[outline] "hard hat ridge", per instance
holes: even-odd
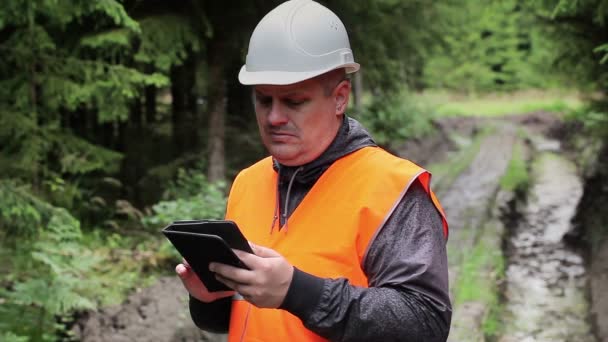
[[[239,81],[243,84],[273,84],[280,85],[296,83],[338,68],[345,68],[348,74],[359,70],[359,64],[355,63],[346,30],[342,22],[335,14],[325,7],[311,0],[290,0],[280,5],[268,13],[258,24],[251,37],[246,61],[239,74]]]

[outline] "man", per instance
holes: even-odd
[[[262,140],[271,156],[242,171],[234,181],[228,201],[226,219],[235,220],[251,244],[256,255],[235,251],[250,270],[213,263],[209,266],[218,279],[235,291],[209,293],[186,263],[177,266],[176,270],[190,294],[190,309],[193,321],[202,329],[229,333],[229,341],[444,341],[447,337],[451,318],[446,255],[447,224],[440,206],[429,188],[430,174],[412,163],[393,156],[378,147],[358,122],[344,115],[352,86],[345,75],[360,69],[353,57],[345,28],[339,18],[328,9],[311,0],[292,0],[281,4],[262,19],[252,34],[246,62],[238,76],[242,84],[253,85],[256,116]]]

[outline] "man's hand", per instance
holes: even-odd
[[[210,270],[216,273],[216,278],[220,281],[236,291],[248,301],[258,307],[265,308],[278,308],[282,303],[290,286],[294,271],[293,267],[285,258],[275,251],[271,249],[249,243],[256,255],[237,250],[233,250],[237,255],[251,270],[247,270],[218,263],[210,263]]]
[[[185,287],[191,295],[200,301],[208,303],[216,300],[222,298],[234,295],[234,291],[229,291],[209,292],[202,282],[194,272],[189,265],[185,259],[181,263],[176,266],[176,272],[183,283]]]

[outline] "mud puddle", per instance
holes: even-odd
[[[588,315],[589,305],[586,295],[587,276],[583,256],[565,244],[563,238],[571,228],[571,220],[574,215],[583,190],[583,185],[577,174],[575,165],[556,153],[547,151],[559,149],[559,145],[554,142],[544,142],[536,146],[544,150],[533,165],[533,184],[529,191],[528,200],[522,212],[522,219],[516,227],[511,227],[512,232],[507,244],[508,266],[506,270],[504,325],[504,330],[507,334],[500,339],[501,342],[519,341],[594,341]]]

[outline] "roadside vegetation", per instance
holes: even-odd
[[[438,116],[464,116],[495,117],[509,115],[518,115],[541,111],[556,113],[565,113],[582,109],[584,102],[580,95],[574,90],[529,89],[520,91],[506,92],[496,92],[476,94],[461,94],[443,91],[429,91],[417,95],[423,100],[434,107]]]
[[[513,149],[513,153],[504,175],[500,180],[500,186],[503,191],[514,192],[520,190],[526,190],[530,182],[527,162],[523,144],[521,139],[516,142],[516,143]]]
[[[456,290],[454,301],[455,306],[465,303],[478,303],[486,307],[482,318],[481,329],[484,336],[489,337],[499,337],[501,327],[500,318],[501,311],[500,292],[500,284],[505,275],[505,259],[501,247],[501,239],[504,229],[500,222],[490,221],[483,226],[480,233],[478,228],[464,228],[476,230],[479,235],[472,250],[467,252],[462,263],[460,274],[454,286]]]
[[[486,126],[483,130],[479,132],[472,137],[468,137],[460,136],[456,133],[452,135],[449,139],[457,145],[456,150],[443,161],[425,166],[432,174],[432,184],[434,191],[440,194],[448,190],[459,175],[467,169],[479,151],[480,146],[484,138],[491,134],[495,130],[490,126]]]

